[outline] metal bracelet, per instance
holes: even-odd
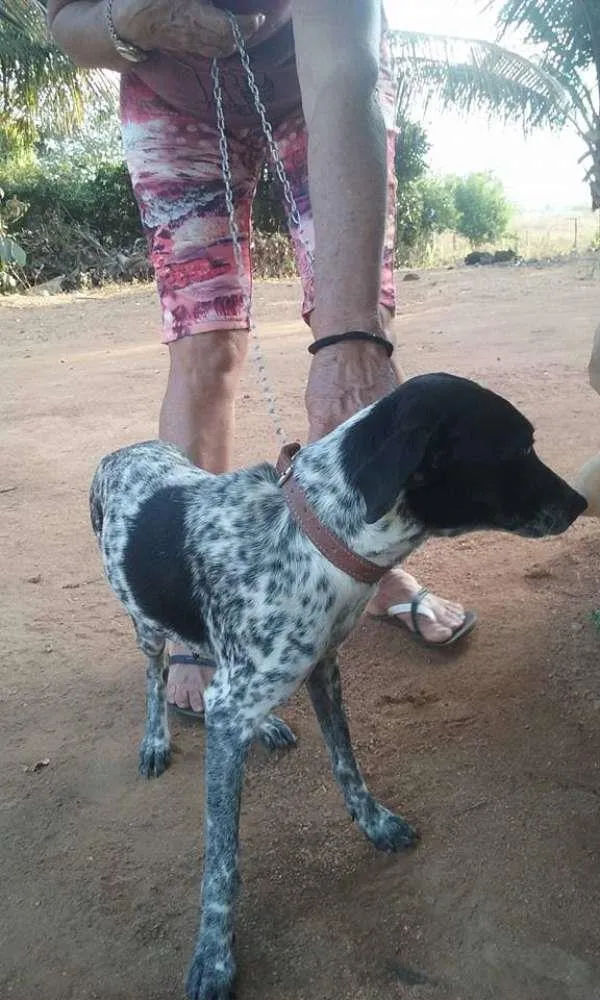
[[[118,34],[115,27],[112,14],[113,0],[106,0],[104,8],[104,19],[106,28],[110,39],[116,52],[125,60],[132,63],[140,63],[146,61],[149,57],[149,52],[121,38]]]

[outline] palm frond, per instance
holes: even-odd
[[[0,114],[26,123],[30,130],[51,124],[56,132],[69,132],[81,122],[86,99],[95,97],[105,100],[114,100],[115,88],[110,79],[102,71],[84,71],[79,69],[52,42],[46,26],[45,5],[39,0],[4,0],[0,6]]]
[[[413,32],[396,31],[392,33],[392,50],[396,75],[401,91],[437,99],[445,107],[453,106],[467,113],[476,108],[486,110],[490,115],[506,121],[519,120],[525,128],[542,125],[561,126],[567,119],[573,102],[565,87],[535,62],[493,43]]]
[[[497,22],[502,37],[507,30],[518,29],[522,31],[527,42],[544,47],[548,54],[548,62],[567,75],[593,65],[600,66],[600,6],[596,0],[502,0],[497,15]],[[492,0],[487,4],[488,9],[498,9],[498,0]]]

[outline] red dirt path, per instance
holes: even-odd
[[[422,649],[389,625],[364,621],[343,650],[345,691],[357,752],[375,794],[420,825],[421,847],[406,856],[380,857],[349,823],[330,777],[325,752],[303,691],[282,713],[300,736],[297,750],[274,758],[253,750],[247,773],[242,824],[244,886],[239,909],[239,1000],[600,1000],[600,846],[600,637],[589,617],[600,604],[600,534],[596,523],[582,521],[561,539],[534,542],[487,534],[429,546],[408,564],[425,583],[479,610],[481,624],[472,640],[451,653]],[[100,296],[10,301],[0,304],[0,414],[1,649],[0,724],[4,761],[0,777],[0,996],[18,1000],[177,1000],[195,932],[201,852],[202,731],[177,726],[175,766],[157,783],[137,778],[136,751],[143,720],[143,671],[129,625],[104,582],[88,522],[87,489],[97,459],[113,447],[153,435],[166,372],[166,353],[156,344],[157,306],[149,289]],[[400,355],[408,372],[447,369],[473,377],[511,397],[536,424],[539,452],[567,477],[600,445],[600,401],[588,387],[585,371],[593,329],[600,317],[600,280],[582,263],[549,268],[429,272],[413,284],[401,284]],[[257,286],[259,331],[289,437],[304,433],[302,394],[308,363],[305,332],[296,320],[298,289],[289,283]],[[237,457],[241,464],[275,456],[273,437],[251,368],[241,390]],[[30,766],[47,757],[50,764],[35,774]]]

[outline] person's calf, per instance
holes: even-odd
[[[159,437],[179,447],[199,467],[216,474],[226,472],[230,466],[233,451],[236,391],[247,350],[248,335],[246,331],[232,330],[205,332],[170,343],[170,369],[159,421]],[[167,687],[168,703],[200,714],[203,710],[203,694],[212,678],[214,670],[187,662],[173,662],[174,657],[191,658],[191,650],[180,644],[169,643],[168,648],[170,666]]]
[[[233,448],[235,400],[240,375],[246,355],[248,335],[246,331],[212,331],[185,338],[170,344],[170,369],[159,421],[159,435],[161,439],[174,444],[187,454],[194,463],[210,472],[221,473],[229,469]]]

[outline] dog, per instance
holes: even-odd
[[[163,653],[168,638],[215,658],[216,673],[205,694],[205,853],[200,926],[186,986],[190,1000],[226,1000],[234,979],[234,905],[238,887],[238,827],[244,763],[249,744],[258,736],[275,746],[295,742],[290,730],[269,714],[305,681],[347,809],[365,835],[379,850],[398,851],[413,845],[418,835],[406,820],[379,804],[368,790],[355,760],[344,711],[336,650],[358,620],[374,590],[375,582],[363,582],[333,563],[302,527],[284,491],[290,473],[314,518],[348,553],[385,573],[430,537],[449,537],[487,528],[533,538],[562,533],[585,509],[587,501],[536,457],[531,423],[505,399],[467,379],[443,373],[412,378],[383,399],[355,415],[324,438],[301,449],[283,478],[270,463],[215,477],[194,466],[174,447],[157,441],[132,445],[102,459],[90,491],[91,518],[110,584],[133,620],[139,647],[147,658],[145,733],[140,747],[139,770],[143,776],[160,776],[170,761]]]

